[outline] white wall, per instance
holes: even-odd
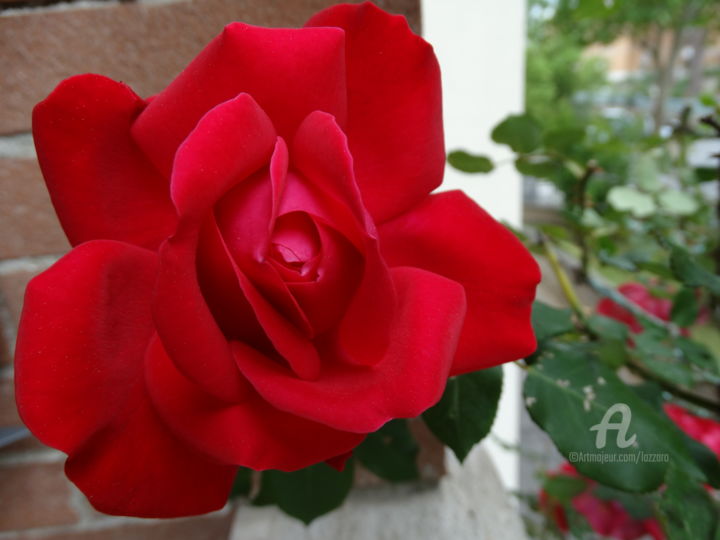
[[[525,0],[422,0],[423,35],[434,47],[442,69],[446,144],[448,150],[463,149],[488,155],[497,160],[506,160],[511,156],[507,150],[492,143],[489,136],[492,127],[509,113],[520,112],[523,108],[524,96]],[[443,189],[462,189],[497,218],[518,225],[521,221],[521,181],[510,161],[488,175],[468,175],[447,167]],[[520,369],[508,364],[505,368],[505,384],[499,412],[492,431],[502,440],[512,444],[519,442],[520,396]],[[516,453],[506,451],[490,440],[486,444],[507,488],[517,488],[519,484],[519,459]]]

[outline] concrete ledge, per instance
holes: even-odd
[[[274,507],[257,508],[245,504],[238,509],[230,538],[236,540],[395,540],[403,539],[426,540],[527,540],[518,511],[501,484],[496,471],[483,447],[474,449],[462,467],[452,455],[447,455],[448,473],[436,487],[408,485],[384,486],[371,489],[355,490],[340,509],[317,520],[307,527],[297,520],[287,517]]]

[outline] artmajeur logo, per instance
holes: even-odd
[[[617,431],[616,443],[618,448],[626,448],[634,444],[637,438],[635,433],[629,439],[627,436],[632,417],[632,413],[630,407],[623,403],[616,403],[607,410],[600,423],[594,425],[589,429],[592,431],[597,431],[595,443],[597,449],[601,449],[605,447],[607,442],[607,432],[611,430]],[[611,421],[616,414],[620,414],[620,422],[615,422]]]
[[[616,431],[616,447],[621,450],[632,446],[637,447],[637,435],[633,433],[629,435],[629,431],[632,418],[631,408],[626,403],[615,403],[608,409],[599,423],[588,428],[596,433],[595,445],[598,450],[604,449],[607,443],[609,431]],[[572,464],[585,463],[608,464],[635,463],[646,463],[669,462],[669,453],[659,453],[647,452],[639,448],[635,451],[623,452],[578,452],[572,451],[568,453],[568,459]]]

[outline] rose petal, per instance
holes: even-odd
[[[353,172],[353,161],[344,134],[331,115],[315,111],[303,121],[294,140],[292,156],[293,163],[307,183],[323,194],[334,215],[328,219],[330,225],[337,227],[357,243],[364,258],[363,276],[338,330],[338,341],[349,362],[364,365],[371,365],[381,361],[388,346],[390,338],[389,333],[396,310],[396,297],[387,267],[381,257],[377,243],[377,233],[371,218],[363,206]],[[289,194],[295,185],[290,177],[288,182],[286,200],[292,200]],[[358,332],[357,328],[363,328],[363,332]]]
[[[357,226],[372,235],[376,232],[374,224],[364,207],[355,177],[352,155],[348,146],[348,139],[333,116],[322,111],[315,111],[306,117],[299,127],[292,145],[292,164],[303,176],[306,182],[315,187],[330,199],[338,211],[345,210],[357,221]]]
[[[455,351],[460,330],[465,313],[465,297],[461,286],[450,280],[423,270],[411,268],[395,268],[392,273],[400,303],[395,326],[392,330],[390,346],[382,360],[374,366],[351,366],[338,362],[329,362],[324,366],[319,378],[313,381],[300,380],[289,370],[264,358],[248,354],[244,347],[232,344],[236,360],[242,372],[265,399],[277,408],[327,425],[340,430],[364,433],[375,431],[392,418],[415,417],[437,402],[442,394]],[[357,331],[362,334],[362,326]]]
[[[268,167],[240,183],[227,193],[215,207],[217,222],[224,243],[227,247],[227,252],[243,273],[247,275],[256,287],[290,320],[307,334],[310,334],[310,326],[301,309],[277,270],[269,259],[269,251],[271,236],[279,210],[279,206],[286,180],[288,164],[287,148],[282,138],[278,138]]]
[[[338,430],[277,410],[255,394],[241,404],[227,405],[213,398],[187,379],[177,370],[156,340],[148,355],[148,383],[154,400],[164,418],[181,437],[189,443],[225,462],[233,463],[257,470],[274,469],[288,471],[296,470],[350,451],[363,440],[363,436]],[[274,363],[268,358],[244,346],[242,354],[257,356],[260,362]]]
[[[315,337],[335,327],[346,311],[358,287],[364,266],[361,254],[341,235],[331,227],[321,224],[318,229],[322,245],[322,251],[317,270],[317,279],[310,281],[299,281],[288,283],[288,287],[310,322]]]
[[[88,497],[91,503],[101,512],[148,517],[170,517],[208,512],[224,506],[236,468],[220,465],[185,445],[171,434],[150,405],[146,392],[143,359],[153,329],[149,301],[157,270],[157,257],[154,253],[126,244],[110,241],[93,241],[78,247],[29,284],[18,338],[15,373],[18,408],[25,423],[40,440],[69,454],[66,469],[68,475]]]
[[[315,379],[320,371],[320,358],[312,341],[278,312],[272,304],[260,293],[252,282],[239,267],[235,267],[235,271],[239,285],[245,297],[253,309],[256,317],[268,338],[282,358],[287,361],[298,377],[309,380]]]
[[[269,162],[276,143],[276,136],[272,123],[266,114],[248,94],[241,94],[235,98],[220,104],[205,114],[178,149],[173,166],[171,185],[171,197],[181,217],[203,217],[213,204],[235,184],[241,181]]]
[[[153,301],[153,315],[157,331],[166,349],[181,372],[216,397],[230,403],[243,399],[248,391],[247,384],[234,365],[228,342],[213,316],[199,286],[196,263],[199,231],[192,228],[184,228],[163,244],[160,250],[160,270]]]
[[[146,105],[128,86],[98,75],[81,75],[64,80],[47,98],[36,106],[33,112],[33,135],[41,168],[59,219],[72,246],[92,239],[115,239],[155,249],[171,232],[175,223],[175,213],[169,198],[167,181],[160,176],[138,148],[130,135],[130,126]]]
[[[170,518],[201,514],[220,509],[225,505],[237,470],[235,466],[222,464],[191,448],[175,436],[158,416],[143,388],[132,400],[127,416],[108,426],[93,437],[75,453],[69,457],[65,468],[67,476],[82,490],[96,509],[107,514],[152,518]]]
[[[468,301],[468,312],[452,370],[453,375],[477,370],[524,357],[535,350],[536,344],[530,321],[531,306],[540,276],[538,267],[531,255],[511,233],[460,191],[433,194],[415,209],[380,226],[381,249],[385,258],[391,266],[415,266],[443,275],[460,283],[465,287]]]
[[[258,322],[251,306],[240,289],[234,267],[231,262],[217,226],[214,215],[209,215],[201,230],[197,254],[197,278],[204,298],[215,320],[225,336],[229,339],[244,341],[263,351],[272,350],[272,346]]]
[[[166,89],[156,96],[133,126],[133,135],[147,154],[160,170],[169,175],[176,149],[204,114],[213,107],[242,93],[250,94],[270,116],[279,134],[290,140],[297,126],[306,115],[315,110],[324,110],[344,120],[346,108],[344,33],[336,28],[286,29],[261,28],[240,23],[232,23],[225,28]]]
[[[355,171],[365,204],[378,223],[402,212],[421,200],[442,181],[445,160],[443,134],[440,74],[439,67],[431,46],[411,31],[404,17],[390,15],[369,2],[358,5],[340,5],[329,8],[317,14],[308,21],[307,26],[343,28],[346,34],[348,113],[346,130],[355,162]]]

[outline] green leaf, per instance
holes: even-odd
[[[680,464],[689,474],[699,478],[706,478],[692,459],[675,427],[661,414],[637,395],[610,369],[592,358],[585,349],[566,346],[555,348],[538,362],[529,367],[524,389],[526,407],[534,421],[547,432],[559,450],[582,474],[611,487],[630,492],[650,491],[661,485],[670,462]],[[607,430],[604,447],[600,438],[603,419],[618,424],[629,415],[629,424],[623,438],[619,430]],[[651,461],[647,456],[658,458]]]
[[[537,178],[546,178],[551,177],[558,173],[562,168],[562,164],[555,160],[542,156],[528,156],[524,155],[516,158],[515,165],[517,171],[524,175]]]
[[[637,263],[638,269],[643,270],[656,275],[660,277],[668,279],[672,279],[673,275],[670,269],[664,264],[651,261],[642,261]]]
[[[715,453],[706,446],[692,438],[682,431],[682,433],[685,445],[692,456],[695,462],[705,475],[709,484],[717,489],[720,488],[720,463]]]
[[[569,148],[582,142],[585,137],[585,128],[570,127],[570,128],[553,129],[546,132],[543,137],[543,145],[547,148],[563,152]]]
[[[507,144],[514,151],[520,153],[528,153],[534,150],[540,145],[541,139],[541,127],[533,118],[526,114],[509,116],[497,125],[493,130],[491,134],[492,140],[501,144]]]
[[[701,104],[707,107],[717,107],[718,103],[715,97],[710,93],[704,93],[699,96],[699,100]]]
[[[587,322],[590,329],[596,334],[606,339],[620,341],[622,342],[628,338],[628,327],[624,324],[614,319],[604,316],[605,315],[594,314],[588,318]]]
[[[469,173],[489,173],[494,169],[494,165],[490,158],[484,156],[471,154],[461,150],[451,152],[448,156],[448,161],[451,166],[461,171]]]
[[[564,509],[570,533],[569,537],[574,539],[588,540],[596,536],[585,515],[580,513],[571,505],[564,505]],[[559,532],[560,538],[565,538],[565,533]]]
[[[653,200],[650,196],[639,191],[634,188],[626,186],[614,186],[608,193],[607,200],[614,209],[622,212],[626,211],[632,213],[634,217],[643,218],[652,215],[656,210],[656,206]]]
[[[354,454],[365,467],[378,476],[392,482],[401,482],[414,480],[420,477],[416,461],[419,448],[408,427],[406,420],[392,420],[374,433],[369,434],[361,445],[354,450]]]
[[[635,336],[634,340],[636,352],[640,355],[643,365],[664,381],[688,386],[692,386],[694,382],[694,374],[690,364],[682,361],[682,357],[668,334],[662,330],[652,327]]]
[[[720,510],[703,487],[686,476],[682,470],[672,467],[667,477],[667,488],[663,491],[659,505],[668,537],[674,540],[712,540],[716,538],[718,533]]]
[[[272,470],[263,472],[261,492],[264,501],[272,501],[287,514],[308,524],[316,518],[325,514],[339,507],[345,499],[353,483],[354,473],[353,461],[349,459],[343,471],[338,471],[323,462],[294,472],[284,472]]]
[[[601,361],[606,365],[612,369],[617,369],[626,363],[629,358],[627,342],[624,340],[603,339],[596,344],[596,353]]]
[[[563,163],[566,169],[577,179],[582,178],[585,174],[585,167],[579,163],[575,161],[570,159],[566,159]]]
[[[674,297],[671,312],[671,320],[680,327],[687,327],[693,324],[697,318],[699,313],[699,308],[694,289],[690,288],[681,288]]]
[[[582,212],[582,216],[580,221],[581,225],[587,228],[596,229],[592,233],[596,235],[603,234],[607,234],[607,229],[603,230],[601,228],[606,226],[606,223],[600,215],[595,210],[591,208],[587,208]]]
[[[607,2],[603,0],[585,0],[578,3],[575,9],[575,14],[578,19],[602,19],[611,15],[614,11],[614,3]]]
[[[575,328],[572,319],[572,311],[568,308],[556,308],[544,303],[540,301],[534,301],[532,308],[532,325],[538,342],[542,342],[552,337],[573,331]]]
[[[695,325],[690,328],[690,333],[693,340],[704,347],[710,354],[713,357],[716,364],[715,372],[720,372],[720,331],[715,325],[709,324],[702,325]]]
[[[252,485],[252,470],[244,467],[240,467],[236,475],[230,494],[230,498],[244,496],[248,496],[250,493]]]
[[[266,471],[261,473],[260,482],[260,489],[251,500],[251,504],[254,506],[267,506],[276,504],[270,480],[268,480],[268,476],[272,471]]]
[[[698,341],[694,341],[683,336],[679,336],[675,338],[675,345],[682,353],[684,358],[689,362],[701,369],[712,374],[720,374],[720,367],[712,351],[704,344]]]
[[[636,520],[641,520],[649,518],[654,515],[654,510],[652,498],[643,494],[633,494],[624,492],[607,486],[597,485],[592,492],[598,499],[609,501],[616,501]]]
[[[631,179],[643,190],[653,192],[663,188],[659,180],[659,171],[655,159],[648,154],[642,154],[635,157],[630,166],[629,173]]]
[[[695,169],[695,174],[699,182],[708,182],[717,180],[720,173],[717,168],[707,167],[699,167]]]
[[[651,406],[655,410],[659,413],[665,414],[663,410],[663,406],[665,402],[663,395],[664,390],[662,388],[656,381],[645,381],[644,382],[630,386],[631,390],[637,395]]]
[[[571,499],[578,495],[587,489],[588,484],[584,479],[574,476],[560,474],[558,475],[551,475],[546,477],[543,483],[543,488],[547,493],[555,499],[564,503],[569,503]]]
[[[690,195],[677,190],[668,190],[663,192],[658,196],[658,201],[663,209],[672,215],[681,216],[693,215],[699,208],[699,204],[695,198]]]
[[[459,460],[463,461],[475,444],[481,441],[489,432],[493,424],[502,387],[502,367],[495,367],[451,378],[448,382],[446,389],[439,403],[425,412],[422,416],[427,425],[439,440],[451,448]]]
[[[704,268],[685,250],[677,246],[673,246],[671,250],[670,265],[672,271],[676,278],[682,282],[688,287],[705,287],[715,294],[720,294],[720,278]]]
[[[665,401],[663,395],[663,389],[656,382],[644,382],[644,383],[632,386],[631,389],[659,413],[666,417],[668,423],[679,435],[682,439],[683,443],[693,460],[703,472],[708,483],[715,488],[720,487],[720,463],[716,455],[706,446],[693,439],[683,431],[673,422],[667,417],[664,407]]]

